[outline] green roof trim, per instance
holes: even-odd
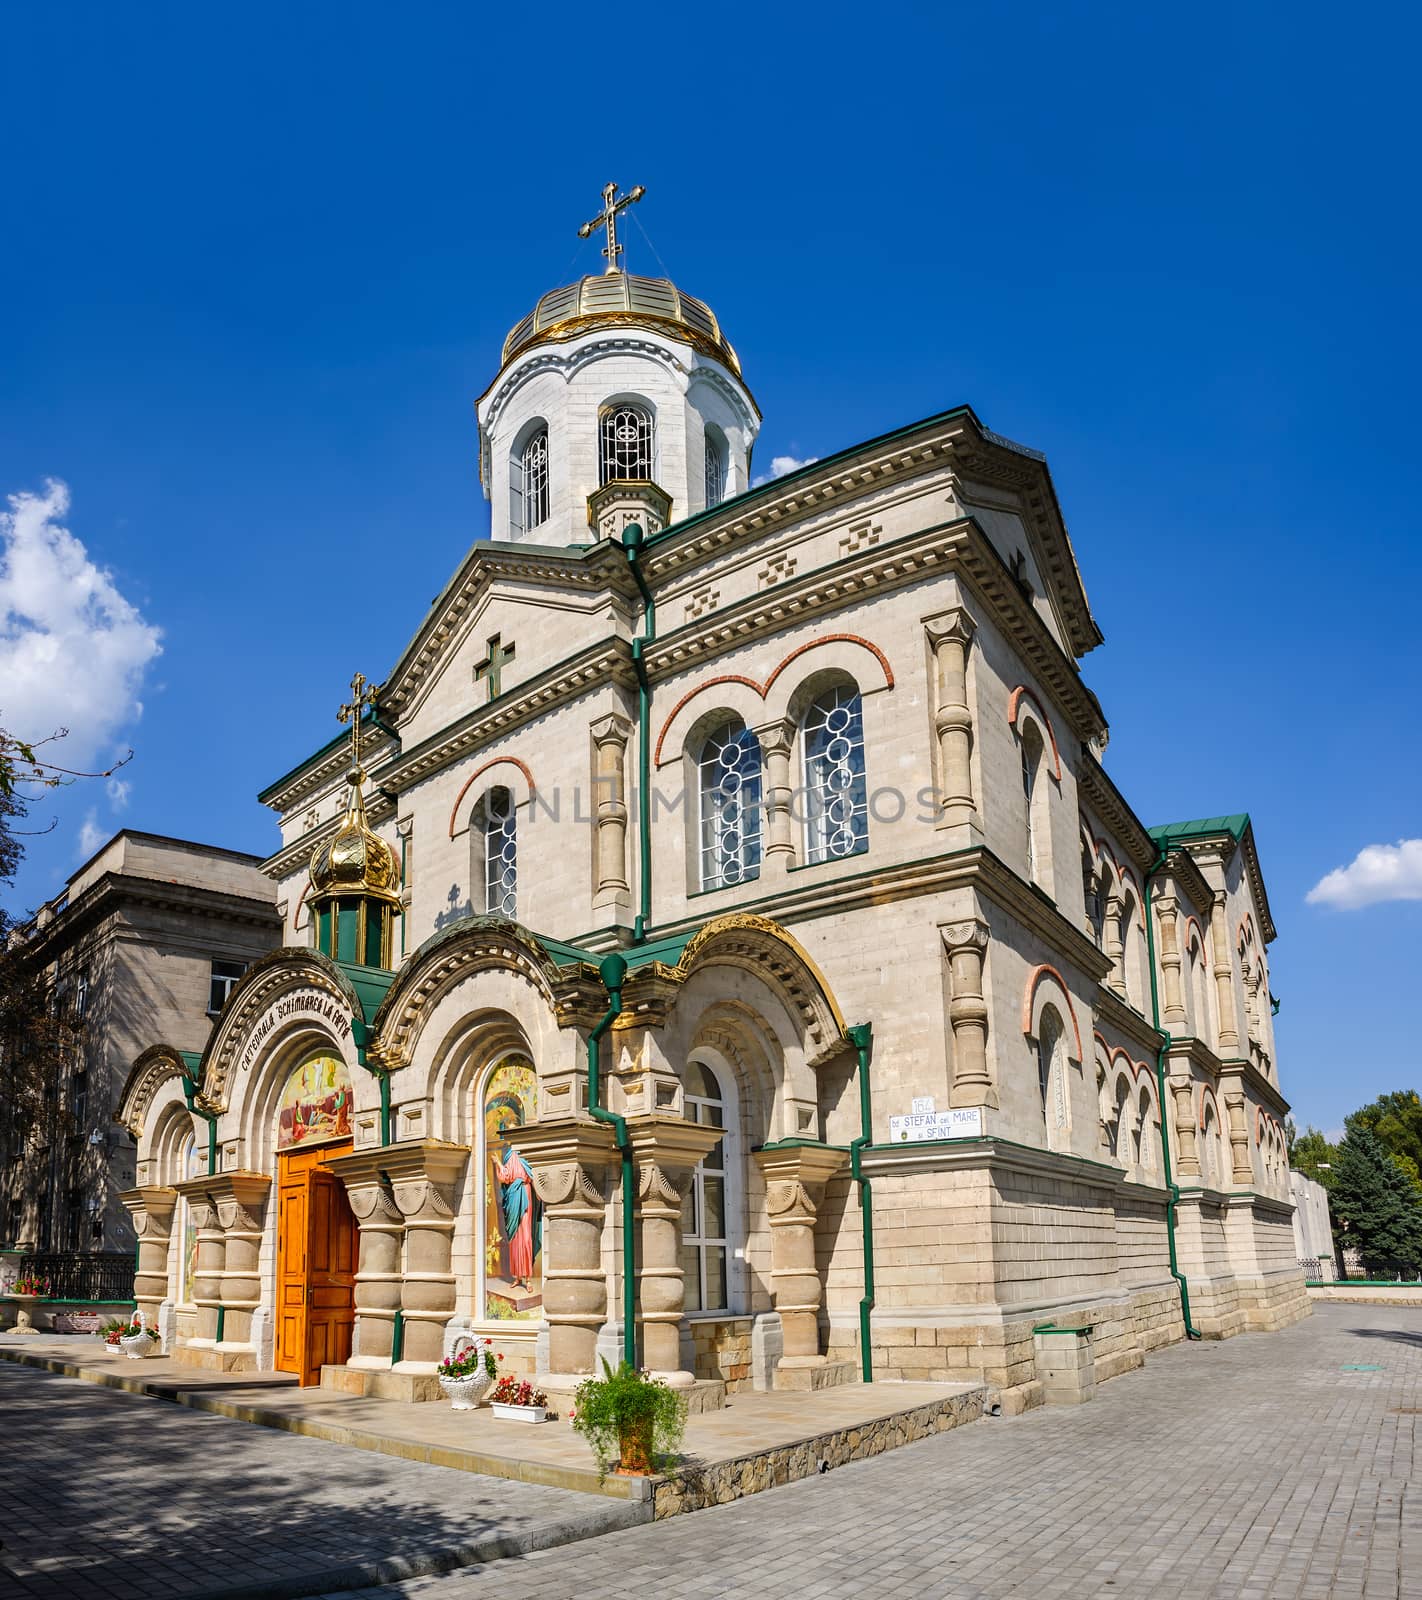
[[[1238,843],[1252,824],[1248,813],[1237,813],[1207,818],[1148,827],[1147,832],[1160,845],[1228,834]]]
[[[179,1051],[178,1054],[182,1062],[186,1074],[191,1081],[195,1083],[199,1081],[203,1052]]]
[[[639,946],[618,947],[614,950],[599,953],[580,946],[549,938],[532,930],[527,930],[559,968],[583,963],[597,967],[607,954],[615,953],[623,957],[630,972],[656,961],[675,966],[689,941],[699,929],[693,929],[679,935],[645,943]]]
[[[394,971],[342,962],[334,962],[336,966],[355,992],[361,1008],[363,1019],[368,1022],[373,1019],[381,1003],[394,983],[397,975]]]

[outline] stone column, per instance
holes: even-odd
[[[826,1182],[846,1165],[846,1152],[819,1145],[799,1145],[786,1148],[766,1147],[754,1153],[766,1181],[768,1219],[771,1233],[771,1284],[774,1307],[780,1318],[784,1351],[776,1375],[776,1387],[816,1387],[814,1372],[830,1365],[820,1350],[819,1314],[824,1288],[817,1263],[814,1227]]]
[[[261,1299],[259,1261],[264,1209],[272,1181],[267,1175],[249,1172],[220,1173],[208,1183],[207,1194],[216,1208],[224,1239],[220,1297],[224,1310],[223,1345],[248,1345],[252,1338],[252,1319]]]
[[[388,1147],[377,1147],[332,1160],[328,1167],[342,1179],[359,1230],[358,1259],[355,1286],[355,1325],[352,1353],[347,1365],[354,1368],[389,1369],[392,1361],[395,1314],[401,1303],[401,1251],[404,1233],[404,1218],[381,1172],[387,1159]]]
[[[1250,1158],[1246,1100],[1242,1091],[1224,1096],[1228,1123],[1228,1137],[1231,1154],[1232,1177],[1235,1183],[1253,1184],[1254,1179],[1253,1166]]]
[[[452,1269],[452,1246],[455,1223],[453,1189],[470,1155],[466,1148],[430,1140],[383,1147],[384,1169],[390,1175],[394,1201],[404,1221],[404,1258],[400,1289],[400,1308],[403,1314],[404,1346],[400,1368],[415,1373],[433,1373],[442,1357],[444,1329],[455,1310],[455,1278]]]
[[[683,1265],[681,1261],[682,1203],[697,1165],[722,1140],[724,1129],[692,1123],[680,1117],[654,1114],[627,1120],[638,1170],[638,1219],[640,1248],[638,1298],[641,1326],[641,1362],[648,1370],[683,1386],[690,1386],[695,1376],[681,1368],[680,1329],[685,1310]]]
[[[1177,929],[1178,903],[1174,895],[1166,893],[1157,897],[1154,902],[1160,932],[1159,959],[1163,980],[1164,998],[1163,1019],[1166,1024],[1184,1025],[1187,1021],[1183,999],[1180,950]]]
[[[762,837],[763,871],[782,871],[793,864],[795,855],[792,820],[793,785],[790,774],[793,729],[786,721],[779,720],[754,729],[765,764],[765,781],[763,791],[764,825]]]
[[[1103,933],[1105,953],[1112,964],[1107,980],[1108,987],[1121,998],[1126,998],[1124,936],[1122,923],[1124,904],[1119,892],[1113,889],[1107,895]]]
[[[1219,1052],[1221,1056],[1234,1055],[1239,1048],[1236,1002],[1224,896],[1219,894],[1213,902],[1210,919],[1213,971],[1216,984]]]
[[[966,673],[968,654],[976,625],[966,610],[956,609],[924,623],[935,660],[936,689],[934,723],[939,758],[938,827],[979,822],[972,786],[970,759],[973,739],[973,722],[968,700]]]
[[[205,1192],[209,1181],[205,1175],[180,1183],[177,1190],[187,1199],[196,1235],[196,1247],[193,1280],[193,1296],[196,1309],[195,1334],[189,1344],[215,1347],[225,1259],[225,1235],[219,1218],[217,1202]]]
[[[611,1127],[579,1116],[535,1123],[519,1133],[519,1151],[534,1173],[535,1188],[543,1205],[543,1294],[545,1319],[549,1325],[549,1378],[594,1373],[597,1335],[608,1314],[608,1291],[601,1253],[611,1176],[620,1164]]]
[[[987,1055],[989,1015],[983,992],[983,961],[988,939],[987,924],[976,918],[939,927],[948,958],[950,985],[949,1017],[953,1041],[952,1079],[949,1102],[952,1107],[998,1107],[999,1101]]]
[[[626,790],[626,752],[632,724],[624,717],[614,713],[600,719],[591,725],[594,748],[595,881],[594,906],[630,906],[630,887],[627,866],[628,808]]]
[[[135,1303],[144,1312],[149,1326],[157,1328],[159,1320],[159,1308],[168,1295],[168,1258],[174,1213],[178,1198],[177,1189],[153,1185],[143,1185],[121,1193],[119,1197],[131,1216],[138,1243],[134,1291]]]
[[[1195,1122],[1195,1102],[1192,1084],[1187,1080],[1169,1082],[1168,1086],[1174,1099],[1174,1127],[1177,1176],[1201,1177],[1201,1170],[1197,1132]]]

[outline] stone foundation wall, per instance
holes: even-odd
[[[694,1355],[693,1373],[697,1379],[719,1380],[724,1383],[728,1394],[749,1390],[753,1387],[751,1367],[751,1342],[752,1320],[749,1316],[721,1319],[691,1319],[690,1326]]]

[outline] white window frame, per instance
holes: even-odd
[[[864,853],[869,847],[867,770],[862,697],[857,685],[839,682],[813,698],[800,719],[801,762],[805,795],[804,836],[807,864],[818,864]],[[850,711],[848,724],[840,727],[840,712]],[[821,733],[828,735],[820,749],[812,749]]]
[[[614,481],[650,481],[656,477],[656,421],[651,407],[639,401],[629,399],[603,406],[598,419],[599,485]],[[623,432],[634,420],[638,425],[636,438],[629,440]]]
[[[687,1120],[705,1125],[715,1125],[702,1111],[719,1106],[723,1136],[711,1159],[719,1158],[720,1167],[710,1169],[710,1176],[721,1178],[723,1233],[715,1237],[699,1232],[705,1214],[706,1161],[695,1167],[684,1203],[680,1247],[684,1266],[687,1252],[693,1253],[697,1265],[696,1309],[691,1309],[691,1288],[686,1289],[687,1318],[710,1320],[736,1315],[742,1300],[742,1270],[745,1246],[741,1226],[739,1107],[734,1079],[725,1068],[698,1055],[694,1064],[708,1074],[719,1090],[720,1098],[714,1101],[683,1089],[683,1113]],[[706,1251],[723,1249],[724,1305],[706,1307]],[[692,1219],[695,1227],[687,1229],[688,1218]]]
[[[697,882],[703,891],[735,886],[758,878],[763,857],[763,757],[759,741],[739,717],[731,717],[717,725],[703,740],[697,763]],[[727,756],[733,747],[740,753],[734,765],[727,765]]]
[[[726,499],[729,480],[729,448],[727,442],[717,429],[708,426],[704,431],[704,492],[705,508],[709,510],[721,504]]]
[[[510,788],[496,784],[484,793],[476,807],[476,835],[479,841],[480,864],[486,914],[506,916],[510,920],[517,920],[518,898],[517,892],[518,866],[517,806]]]

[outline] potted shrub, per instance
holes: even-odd
[[[626,1474],[649,1474],[659,1470],[680,1452],[687,1414],[687,1398],[660,1380],[653,1380],[624,1361],[614,1370],[604,1358],[602,1379],[589,1379],[579,1386],[571,1419],[573,1427],[586,1438],[593,1449],[601,1476],[605,1476],[616,1454],[618,1472]]]
[[[140,1308],[135,1310],[133,1317],[127,1329],[117,1341],[127,1358],[138,1360],[159,1354],[161,1350],[161,1336],[157,1329],[148,1326],[145,1313]]]
[[[440,1364],[437,1374],[442,1388],[450,1400],[453,1409],[476,1409],[497,1377],[497,1365],[490,1338],[478,1340],[465,1336]]]
[[[97,1335],[103,1343],[107,1352],[116,1356],[124,1353],[121,1349],[119,1341],[122,1336],[128,1332],[129,1324],[121,1319],[111,1319],[102,1323],[97,1331]]]
[[[499,1379],[489,1397],[491,1408],[496,1418],[529,1423],[539,1423],[548,1420],[547,1395],[528,1381],[506,1375]]]

